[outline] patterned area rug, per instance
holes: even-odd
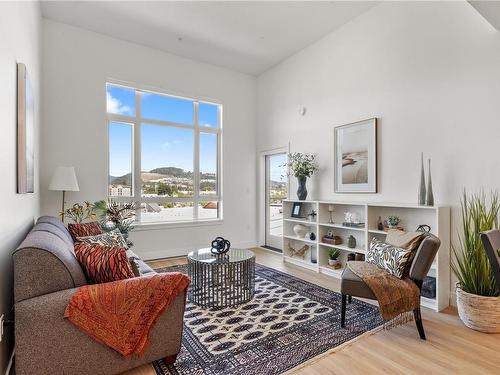
[[[153,362],[157,375],[268,375],[280,374],[298,365],[381,325],[382,321],[377,307],[354,298],[347,308],[345,329],[340,328],[341,295],[335,292],[267,267],[256,265],[255,296],[252,301],[234,308],[216,309],[204,309],[188,302],[186,308],[184,323],[183,344],[175,365],[167,365],[162,361]],[[187,265],[156,269],[159,272],[187,272]]]

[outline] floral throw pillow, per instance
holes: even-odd
[[[113,247],[118,247],[128,249],[128,246],[125,239],[121,233],[117,228],[111,231],[93,236],[77,237],[76,242],[83,242],[89,244],[97,244],[102,246]]]
[[[96,284],[121,280],[134,277],[134,274],[132,270],[124,248],[103,246],[98,244],[91,244],[80,242],[75,244],[75,253],[78,260],[85,272],[89,283]]]
[[[368,262],[374,264],[400,279],[404,277],[407,269],[409,269],[412,255],[412,251],[387,244],[375,238],[373,238],[370,245],[370,248],[367,253],[366,260]]]
[[[91,222],[87,223],[72,223],[68,224],[68,229],[74,241],[77,241],[77,237],[93,236],[98,235],[103,233],[101,226],[98,222]]]

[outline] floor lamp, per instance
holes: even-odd
[[[60,215],[63,222],[64,222],[65,202],[65,191],[79,191],[79,188],[76,176],[74,167],[57,167],[53,175],[49,186],[49,190],[54,191],[62,191],[62,207]]]

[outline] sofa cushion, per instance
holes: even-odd
[[[43,223],[51,225],[56,227],[60,229],[68,239],[72,242],[74,241],[71,235],[66,227],[60,219],[52,216],[42,216],[40,217],[39,217],[36,223],[37,225]]]
[[[127,245],[126,241],[121,233],[118,229],[111,230],[113,231],[91,236],[77,237],[76,240],[78,242],[83,242],[89,244],[96,244],[109,247],[118,247],[128,249],[128,245]]]
[[[103,246],[98,244],[89,244],[80,242],[75,244],[75,251],[77,258],[85,272],[90,283],[103,283],[135,277],[132,270],[124,248]]]
[[[73,250],[74,242],[66,228],[61,228],[50,223],[44,222],[39,222],[33,227],[32,232],[46,232],[56,236],[66,243],[69,249]]]
[[[81,237],[98,235],[103,233],[101,226],[98,222],[91,222],[87,223],[72,223],[68,224],[68,229],[74,241],[76,241],[77,237]]]
[[[411,263],[412,251],[387,244],[375,238],[373,238],[370,245],[370,248],[367,253],[366,260],[368,262],[374,264],[395,276],[401,279],[409,269]]]
[[[43,230],[44,224],[43,222],[36,225],[19,246],[13,254],[14,272],[14,292],[15,302],[45,294],[52,293],[61,290],[76,287],[87,284],[85,275],[73,252],[73,246],[70,239],[63,240],[51,230]]]

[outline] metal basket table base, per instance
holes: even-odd
[[[200,258],[199,249],[197,256],[191,256],[194,252],[188,256],[188,273],[191,278],[191,286],[188,293],[188,297],[190,301],[203,307],[212,308],[219,308],[235,306],[247,302],[253,298],[255,290],[255,257],[253,253],[244,249],[231,249],[229,254],[215,256],[204,254]]]

